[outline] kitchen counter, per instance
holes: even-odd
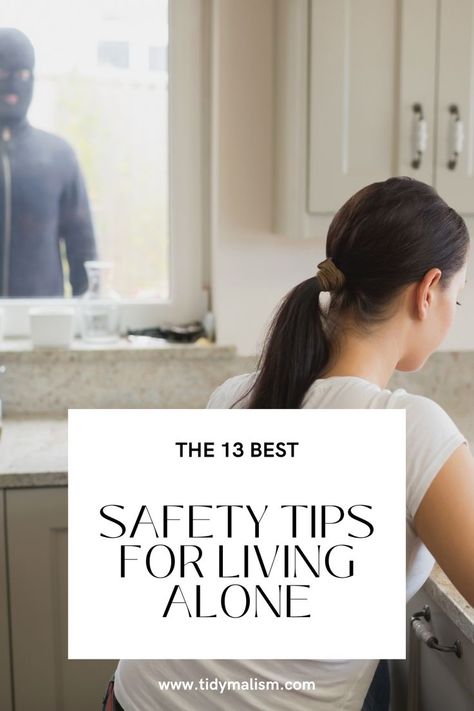
[[[0,488],[12,488],[46,486],[67,486],[67,418],[43,418],[31,416],[32,417],[4,418],[0,443]]]
[[[50,487],[55,486],[67,486],[67,418],[37,417],[4,418],[2,437],[0,441],[0,488]],[[470,641],[474,643],[474,610],[452,584],[439,566],[435,565],[429,578],[423,586],[425,590]]]
[[[447,577],[441,568],[436,563],[431,574],[423,587],[427,593],[472,643],[474,644],[474,609],[459,592]]]
[[[39,364],[44,363],[51,366],[62,364],[74,361],[85,362],[98,360],[113,363],[119,358],[123,360],[133,361],[138,354],[145,359],[175,360],[180,359],[210,359],[233,355],[236,350],[234,346],[216,345],[203,338],[194,343],[185,344],[181,343],[171,343],[159,338],[152,338],[145,336],[135,336],[127,338],[123,337],[112,343],[100,344],[88,344],[79,339],[74,339],[69,348],[34,348],[30,339],[22,338],[11,338],[0,341],[0,358],[4,363],[18,362]]]

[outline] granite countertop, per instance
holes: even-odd
[[[0,488],[15,488],[45,486],[67,486],[67,418],[39,417],[32,417],[4,418],[2,425],[2,435],[0,441]]]
[[[4,418],[2,436],[0,443],[0,488],[50,487],[67,485],[67,418],[39,417]],[[424,589],[470,641],[474,644],[474,610],[457,590],[438,565],[435,565],[429,578],[424,585]]]
[[[459,592],[451,582],[439,566],[435,564],[430,576],[424,585],[424,589],[427,593],[464,634],[468,638],[470,642],[474,644],[474,609]]]

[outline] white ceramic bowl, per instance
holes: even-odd
[[[74,333],[74,308],[65,306],[63,307],[33,307],[29,309],[30,329],[33,347],[38,348],[66,348],[70,347]]]

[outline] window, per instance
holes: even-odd
[[[202,317],[205,307],[203,248],[205,202],[208,196],[204,150],[206,115],[205,49],[203,34],[203,2],[194,0],[103,0],[86,4],[79,0],[4,0],[0,14],[0,26],[20,28],[32,41],[36,54],[34,96],[27,116],[31,125],[66,140],[73,150],[85,182],[93,222],[97,256],[114,262],[114,287],[124,300],[124,325],[142,327],[166,321],[180,322]],[[59,293],[7,294],[0,305],[6,306],[9,335],[28,334],[28,307],[33,303],[65,300]],[[74,293],[71,255],[74,251],[65,238],[60,244],[59,258],[64,276],[64,297],[80,297],[79,289]],[[39,262],[33,259],[37,273]]]

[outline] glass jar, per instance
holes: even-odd
[[[88,343],[95,344],[111,343],[119,339],[120,333],[120,307],[121,301],[119,296],[112,288],[111,284],[113,269],[113,262],[91,260],[84,263],[88,279],[88,289],[80,299],[81,321],[81,331],[83,340]]]

